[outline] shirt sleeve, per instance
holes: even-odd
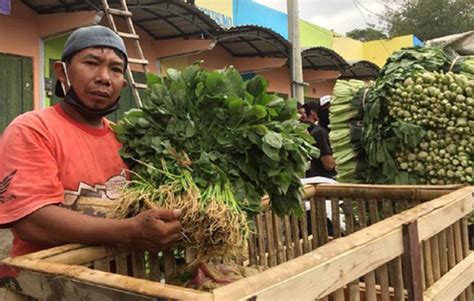
[[[314,130],[313,130],[312,134],[316,142],[316,146],[320,151],[320,156],[331,155],[333,154],[330,145],[329,137],[327,132],[323,129],[316,129]]]
[[[58,177],[58,168],[51,144],[46,135],[39,129],[23,124],[12,124],[7,129],[2,137],[0,145],[0,226],[14,222],[47,205],[62,203],[63,201],[64,189]]]

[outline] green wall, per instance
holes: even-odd
[[[300,39],[301,47],[306,48],[311,47],[322,46],[328,48],[332,48],[333,38],[333,32],[329,30],[314,24],[305,21],[300,19],[299,25],[300,33]]]
[[[62,36],[50,39],[44,41],[44,72],[45,78],[50,78],[54,71],[50,69],[50,65],[51,60],[60,60],[62,51],[66,42],[68,35],[64,35]],[[45,95],[45,106],[47,107],[51,105],[51,98],[48,96],[46,91],[44,91]],[[52,82],[54,88],[55,79]],[[52,72],[50,76],[50,71]]]

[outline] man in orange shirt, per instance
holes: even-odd
[[[65,100],[57,105],[40,111],[29,112],[16,118],[4,132],[0,146],[0,228],[11,228],[14,237],[11,256],[18,256],[46,248],[72,242],[88,244],[123,245],[154,251],[165,250],[181,238],[181,225],[179,221],[180,210],[149,210],[129,219],[117,220],[103,218],[105,211],[113,204],[126,180],[126,168],[118,153],[121,146],[111,130],[105,116],[118,108],[119,95],[125,85],[124,72],[127,67],[127,53],[122,39],[108,28],[101,26],[92,26],[79,29],[72,33],[66,42],[61,62],[56,62],[54,69],[57,76],[56,94]]]

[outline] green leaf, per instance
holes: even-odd
[[[262,149],[265,154],[271,159],[275,161],[280,161],[279,150],[266,143],[263,143],[262,145]]]
[[[282,137],[281,134],[273,132],[274,131],[269,131],[262,139],[264,143],[269,145],[276,149],[280,149],[282,147],[283,143]]]
[[[267,88],[268,84],[266,80],[262,77],[258,75],[254,76],[251,80],[247,82],[246,89],[248,93],[249,93],[256,98],[257,97],[263,93]]]

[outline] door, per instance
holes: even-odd
[[[33,67],[32,58],[0,53],[0,135],[11,121],[16,117],[25,112],[33,109]]]

